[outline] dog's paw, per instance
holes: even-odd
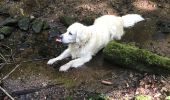
[[[51,59],[46,63],[49,65],[51,65],[56,61],[54,57],[53,59]]]
[[[71,67],[68,65],[64,65],[60,67],[59,70],[60,71],[65,72]]]

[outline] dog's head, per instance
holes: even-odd
[[[88,40],[87,38],[88,36],[89,35],[84,33],[86,27],[87,29],[87,26],[85,26],[82,24],[75,22],[77,23],[74,23],[67,28],[67,32],[61,35],[60,38],[59,40],[58,38],[58,41],[64,43],[65,44],[78,43]]]

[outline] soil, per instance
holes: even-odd
[[[0,42],[5,45],[10,47],[12,50],[13,56],[9,57],[11,51],[8,49],[1,48],[1,51],[11,63],[0,67],[0,80],[15,67],[20,62],[22,62],[20,66],[7,78],[0,85],[11,94],[15,99],[20,100],[68,100],[66,99],[81,100],[90,98],[102,93],[111,99],[120,100],[118,99],[128,100],[132,99],[136,95],[141,94],[149,96],[153,100],[163,100],[168,94],[170,90],[170,79],[169,75],[157,75],[150,73],[144,73],[129,69],[122,68],[119,66],[111,64],[104,60],[103,59],[102,52],[98,53],[91,61],[80,68],[72,69],[65,73],[59,72],[58,68],[63,64],[70,60],[69,58],[52,66],[45,65],[49,58],[51,58],[61,53],[63,49],[55,50],[60,48],[61,44],[56,44],[54,40],[48,41],[48,36],[49,32],[45,31],[39,34],[34,34],[30,32],[18,30],[16,27],[15,32],[5,40]],[[60,22],[59,17],[64,15],[73,17],[77,21],[81,22],[83,18],[88,16],[94,18],[106,14],[123,15],[129,13],[137,13],[142,15],[146,20],[134,26],[133,28],[125,29],[126,33],[121,41],[126,42],[133,42],[141,48],[147,49],[161,55],[170,57],[170,29],[169,25],[170,11],[170,1],[166,0],[163,1],[159,0],[41,0],[1,0],[0,4],[5,6],[8,10],[10,16],[30,16],[47,21],[51,27],[56,27],[63,33],[67,28]],[[5,94],[0,91],[0,99],[5,100],[10,99]],[[4,20],[7,16],[0,15],[0,22]],[[112,84],[103,84],[102,81],[106,81]]]

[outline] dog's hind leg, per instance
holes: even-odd
[[[66,71],[71,67],[72,67],[76,68],[81,66],[92,59],[92,56],[90,55],[86,55],[86,56],[78,58],[69,62],[66,64],[60,67],[59,71]]]
[[[70,56],[71,56],[70,50],[68,49],[67,49],[62,53],[58,56],[58,57],[50,59],[50,60],[46,63],[50,65],[57,61],[61,60]]]

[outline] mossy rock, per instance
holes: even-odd
[[[15,26],[18,21],[18,19],[9,17],[9,18],[6,19],[0,23],[0,26]]]
[[[27,31],[29,28],[29,27],[31,20],[29,17],[24,17],[22,18],[18,21],[18,25],[21,30]]]
[[[123,43],[119,43],[114,41],[112,41],[104,48],[103,52],[104,54],[104,58],[109,61],[113,62],[113,63],[118,65],[124,67],[135,69],[143,72],[147,72],[162,73],[166,73],[170,74],[170,58],[165,57],[161,56],[160,56],[149,51],[143,49],[139,49],[138,47]]]
[[[94,22],[95,18],[91,17],[84,17],[81,22],[86,25],[92,25]]]
[[[45,21],[43,23],[43,30],[45,30],[50,29],[50,25]]]
[[[139,95],[135,96],[133,100],[152,100],[147,96],[142,95]]]
[[[74,23],[74,21],[75,21],[73,17],[67,16],[60,16],[59,19],[62,24],[65,24],[63,25],[67,27]]]
[[[12,27],[6,26],[2,26],[4,27],[0,28],[0,34],[2,34],[6,36],[12,35],[11,34],[14,30],[14,28]]]
[[[1,4],[0,5],[0,15],[6,16],[10,16],[9,11],[8,13],[8,8]]]
[[[42,31],[44,22],[41,20],[36,19],[36,20],[33,21],[32,26],[32,30],[36,33],[40,33]]]

